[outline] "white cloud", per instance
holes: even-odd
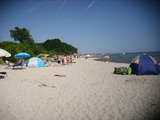
[[[27,11],[27,13],[29,13],[33,12],[36,8],[37,7],[31,7],[33,8],[29,8]]]
[[[63,0],[63,2],[58,11],[60,12],[63,7],[65,4],[67,0]]]
[[[95,4],[98,0],[92,0],[84,11],[85,12]]]
[[[59,14],[62,9],[67,1],[68,0],[63,0],[63,1],[56,14],[55,17],[56,18],[58,14]]]

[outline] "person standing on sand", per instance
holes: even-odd
[[[64,56],[62,55],[61,59],[62,65],[65,65],[64,60]]]
[[[72,65],[73,58],[71,54],[70,57],[70,62]]]
[[[54,55],[54,62],[58,61],[57,60],[57,55]]]
[[[66,56],[67,64],[68,66],[70,63],[70,56]]]
[[[58,64],[61,64],[61,56],[58,56]]]
[[[64,56],[64,63],[66,66],[67,63],[66,56]]]

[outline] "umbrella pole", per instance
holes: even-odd
[[[0,57],[0,63],[3,63],[2,57]]]

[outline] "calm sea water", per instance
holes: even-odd
[[[131,53],[132,52],[128,53],[111,53],[113,54],[109,53],[106,53],[100,56],[97,56],[95,57],[101,61],[108,61],[112,62],[125,63],[130,63],[135,56],[136,58],[136,56],[145,54],[149,55],[153,57],[160,63],[160,52],[137,52]],[[104,56],[110,56],[110,58],[109,59],[105,59]]]

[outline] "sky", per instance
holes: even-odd
[[[44,42],[49,39],[53,39],[57,38],[64,42],[68,43],[77,48],[79,53],[108,53],[121,52],[156,51],[160,51],[160,3],[156,0],[0,0],[0,42],[5,41],[15,41],[10,36],[9,30],[14,30],[15,27],[24,28],[28,29],[33,38],[36,43],[40,43]]]

